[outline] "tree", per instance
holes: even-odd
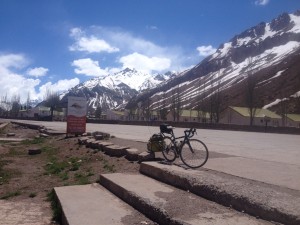
[[[256,90],[255,91],[258,82],[254,75],[253,76],[252,63],[252,59],[251,57],[248,61],[248,69],[246,73],[246,85],[245,102],[248,108],[250,119],[250,126],[253,126],[254,124],[254,120],[256,112],[257,106],[257,102],[258,94]]]
[[[46,92],[45,101],[45,106],[50,108],[51,118],[52,121],[53,119],[53,114],[54,110],[58,109],[58,107],[60,103],[60,98],[58,92],[52,92],[52,91],[48,89]]]
[[[12,107],[12,105],[10,101],[8,100],[7,93],[6,94],[6,95],[1,97],[1,107],[3,112],[3,116],[8,117],[10,111]]]
[[[180,94],[180,89],[178,84],[176,90],[175,87],[172,91],[171,101],[170,108],[171,114],[172,112],[173,121],[179,121],[179,119],[182,113],[182,100]]]
[[[101,106],[98,106],[95,111],[95,117],[100,119],[102,114],[102,110]]]
[[[166,94],[164,91],[162,98],[163,98],[162,100],[162,104],[160,106],[159,113],[161,120],[167,120],[167,115],[168,111],[166,101]]]
[[[13,117],[18,117],[18,116],[20,109],[21,106],[20,101],[20,96],[18,95],[14,95],[11,99],[11,106],[10,115]]]

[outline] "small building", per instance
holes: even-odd
[[[209,113],[201,111],[195,110],[182,110],[180,115],[179,117],[179,121],[182,122],[196,122],[205,123],[209,122],[210,117]],[[170,111],[167,115],[167,121],[174,121],[174,118],[172,111]],[[176,122],[178,120],[176,119],[175,119]]]
[[[106,119],[109,120],[124,120],[124,113],[125,115],[124,111],[108,110],[106,112]]]
[[[33,118],[38,119],[45,118],[51,116],[51,111],[49,107],[37,106],[39,107],[36,107],[28,109],[23,109],[19,111],[19,117],[24,118]],[[62,121],[64,121],[66,116],[66,109],[62,109],[62,111],[58,111],[54,110],[53,113],[53,120]]]
[[[250,117],[249,108],[245,107],[237,107],[229,106],[221,115],[220,123],[228,124],[243,125],[250,125]],[[281,117],[275,113],[267,109],[257,108],[256,109],[254,117],[253,124],[253,125],[258,126],[273,126],[277,127],[281,125]]]
[[[287,114],[286,117],[286,126],[291,127],[295,127],[300,128],[300,114]]]

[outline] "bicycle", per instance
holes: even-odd
[[[198,168],[202,166],[207,162],[209,155],[208,149],[206,145],[201,141],[197,139],[191,139],[197,131],[194,127],[184,131],[184,136],[175,137],[173,130],[173,128],[166,124],[162,124],[160,127],[161,136],[163,137],[161,149],[162,153],[167,162],[172,162],[180,156],[181,161],[187,166],[191,168]],[[179,139],[184,139],[179,142],[177,140]],[[172,136],[164,135],[168,134]]]

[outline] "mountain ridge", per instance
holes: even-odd
[[[100,106],[104,109],[130,109],[137,108],[139,104],[144,108],[149,105],[153,111],[164,107],[169,109],[176,94],[182,102],[182,107],[189,109],[200,109],[208,111],[210,102],[215,93],[222,93],[220,111],[231,105],[245,106],[244,96],[247,75],[251,74],[257,81],[256,91],[261,94],[256,107],[263,107],[279,99],[289,98],[300,91],[300,69],[297,63],[300,53],[300,9],[293,14],[283,13],[270,22],[262,22],[234,36],[227,42],[221,44],[215,53],[207,57],[191,69],[178,73],[150,75],[127,68],[120,72],[103,78],[95,78],[78,85],[65,94],[63,99],[70,95],[87,97],[90,110]],[[300,106],[289,107],[291,112],[300,112]]]

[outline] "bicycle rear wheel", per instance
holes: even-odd
[[[198,168],[202,166],[207,162],[209,154],[208,150],[205,144],[199,140],[195,139],[188,140],[183,146],[181,150],[180,157],[181,159],[184,164],[191,168]]]
[[[174,144],[171,139],[170,137],[164,137],[163,142],[162,153],[167,162],[172,162],[176,159],[177,155]]]

